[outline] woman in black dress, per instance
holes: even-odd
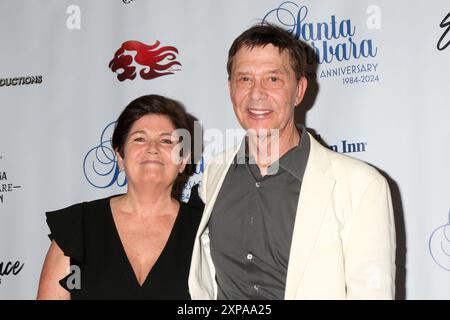
[[[174,196],[173,187],[176,180],[190,168],[192,173],[191,156],[185,143],[180,153],[181,140],[178,128],[190,133],[193,141],[193,119],[178,102],[158,95],[147,95],[132,101],[124,110],[118,119],[112,139],[112,146],[116,152],[119,169],[125,171],[128,183],[128,189],[126,194],[74,205],[64,209],[47,213],[47,222],[51,231],[52,242],[46,257],[39,284],[38,299],[189,299],[188,278],[193,243],[204,205],[197,194],[197,187],[193,188],[188,203],[179,202]]]

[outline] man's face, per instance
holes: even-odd
[[[297,81],[294,71],[291,66],[288,52],[284,51],[280,53],[279,49],[270,44],[263,47],[255,47],[251,49],[243,46],[234,56],[229,85],[230,95],[236,116],[242,127],[247,130],[252,129],[256,130],[263,129],[279,129],[281,136],[284,129],[295,129],[294,118],[294,107],[300,103],[303,97],[307,83],[305,77]]]

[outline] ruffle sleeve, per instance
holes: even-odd
[[[79,262],[83,262],[83,202],[66,208],[46,213],[47,223],[50,229],[50,233],[49,236],[51,240],[55,240],[56,243],[64,253],[67,256]]]

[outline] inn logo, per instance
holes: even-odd
[[[378,47],[374,39],[370,38],[362,27],[355,25],[351,17],[339,17],[333,13],[319,21],[310,20],[308,7],[291,1],[285,1],[275,8],[266,13],[261,21],[279,25],[288,31],[296,38],[308,44],[310,48],[305,48],[308,64],[319,64],[319,72],[313,76],[325,79],[339,77],[343,85],[366,84],[380,81],[379,72],[379,62],[375,60],[379,52]],[[381,8],[371,5],[362,14],[368,14],[366,26],[366,30],[377,30],[381,28]]]
[[[164,46],[160,47],[160,41],[156,41],[151,46],[139,41],[131,40],[123,43],[119,49],[115,53],[113,58],[109,63],[109,68],[116,74],[119,81],[134,80],[138,73],[143,80],[150,80],[159,77],[172,74],[176,71],[180,70],[181,63],[177,61],[178,49],[173,46]]]
[[[346,140],[340,140],[342,141],[338,144],[330,145],[329,148],[334,151],[345,154],[346,153],[354,153],[365,152],[367,147],[367,142],[350,142]]]
[[[359,141],[350,141],[346,139],[342,140],[338,143],[329,145],[325,145],[330,149],[334,151],[345,154],[350,153],[357,153],[366,152],[367,150],[368,143],[367,142]],[[315,136],[316,140],[323,143],[322,137],[318,134],[316,135]]]

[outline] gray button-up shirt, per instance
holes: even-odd
[[[245,139],[241,147],[228,171],[214,206],[209,224],[211,254],[216,270],[216,279],[218,286],[218,299],[284,299],[287,270],[291,243],[301,185],[309,154],[310,145],[309,136],[303,126],[298,126],[301,136],[300,143],[281,157],[274,167],[278,167],[277,171],[269,169],[269,174],[262,177],[258,167],[245,151]]]

